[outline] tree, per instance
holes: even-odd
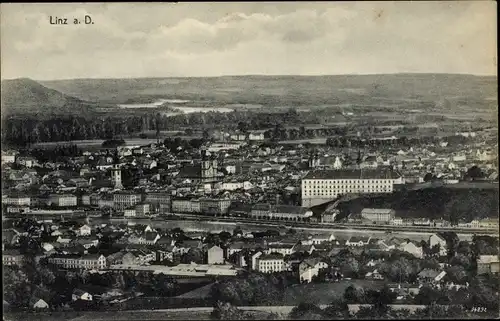
[[[351,304],[358,303],[363,303],[364,301],[364,290],[361,288],[356,287],[352,285],[347,288],[346,289],[344,293],[344,299],[347,303]]]
[[[185,263],[189,264],[189,263],[193,262],[199,264],[203,264],[204,262],[204,254],[202,250],[197,248],[190,248],[188,252],[184,254],[181,260]]]
[[[232,236],[231,233],[230,233],[226,231],[221,231],[219,234],[219,238],[222,243],[226,243],[227,241],[231,239]]]
[[[427,173],[424,177],[424,179],[423,177],[424,182],[428,182],[431,181],[436,178],[435,175],[434,175],[431,173]]]
[[[234,229],[233,234],[234,236],[243,235],[243,232],[240,226],[238,226]]]
[[[317,306],[313,304],[309,303],[300,303],[300,304],[292,309],[289,315],[289,318],[295,320],[319,320],[323,319],[323,311]]]
[[[177,283],[175,279],[166,275],[162,273],[158,273],[160,274],[156,274],[153,278],[153,290],[161,296],[170,296],[174,294],[177,287]]]
[[[346,301],[342,299],[333,301],[324,311],[323,310],[325,317],[329,320],[345,320],[350,318],[350,314],[348,305]]]
[[[472,179],[472,180],[484,178],[485,174],[484,173],[478,166],[475,165],[470,168],[467,171],[464,177],[466,179]]]
[[[360,268],[359,266],[359,262],[353,257],[348,257],[341,263],[340,267],[340,271],[344,276],[349,277],[357,277]]]
[[[427,305],[435,304],[439,299],[441,295],[440,295],[439,291],[435,289],[428,286],[423,286],[415,298],[415,302],[418,304]]]
[[[253,319],[251,315],[242,311],[238,309],[230,303],[218,301],[215,305],[213,310],[211,314],[211,319],[222,320],[249,320]]]
[[[248,131],[249,127],[248,123],[246,122],[241,121],[239,122],[238,123],[237,127],[240,132],[245,133]]]

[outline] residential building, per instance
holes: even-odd
[[[285,270],[285,266],[284,259],[282,254],[274,253],[272,254],[268,254],[260,255],[257,260],[257,263],[258,271],[264,273],[280,272]]]
[[[83,256],[67,255],[55,255],[48,257],[48,262],[52,264],[57,265],[64,268],[89,269],[104,269],[106,266],[106,259],[103,255],[95,254],[88,254]]]
[[[265,139],[264,134],[265,133],[259,132],[261,133],[254,132],[250,132],[248,136],[248,139],[251,141],[263,141]]]
[[[144,202],[151,205],[151,210],[154,211],[161,209],[161,205],[164,205],[163,208],[170,208],[171,201],[171,197],[169,193],[165,192],[150,192],[146,194]]]
[[[418,273],[417,277],[420,282],[431,283],[440,282],[446,274],[446,272],[445,271],[441,271],[430,269],[425,269]]]
[[[384,209],[368,208],[364,208],[361,213],[361,217],[368,220],[372,222],[381,223],[387,223],[391,221],[394,217],[395,215],[395,211],[391,209]]]
[[[115,208],[119,210],[130,208],[141,202],[141,196],[140,194],[130,193],[117,193],[113,194],[113,203]]]
[[[2,151],[1,154],[1,162],[2,164],[11,163],[15,163],[16,159],[16,154],[14,153],[6,152]]]
[[[144,265],[156,259],[156,254],[153,252],[145,250],[134,250],[130,251],[127,251],[123,256],[121,260],[123,265]]]
[[[34,297],[30,299],[30,307],[35,310],[37,310],[48,309],[49,307],[48,303],[42,299]]]
[[[2,203],[7,205],[22,206],[30,206],[31,204],[31,198],[27,196],[11,196],[2,199]]]
[[[284,256],[292,254],[294,249],[295,244],[284,244],[278,243],[276,244],[269,244],[267,249],[265,251],[266,254],[278,253]]]
[[[142,217],[150,214],[150,205],[148,204],[138,204],[135,206],[136,216]]]
[[[124,217],[133,217],[137,216],[136,209],[134,208],[130,208],[132,209],[126,209],[122,212],[124,212]]]
[[[210,264],[224,264],[224,253],[223,249],[218,246],[213,246],[208,249],[207,254],[207,263]]]
[[[191,199],[185,198],[175,198],[177,199],[172,199],[172,205],[171,203],[173,213],[193,213],[193,208]]]
[[[400,174],[392,170],[374,169],[356,169],[354,170],[342,169],[340,170],[314,170],[309,172],[302,180],[302,206],[309,207],[321,204],[337,198],[339,195],[352,194],[369,194],[392,193],[394,188],[394,184],[400,184],[402,180]]]
[[[302,261],[299,265],[299,279],[301,282],[305,282],[309,283],[312,281],[313,277],[318,276],[320,270],[328,268],[328,265],[323,259],[319,258],[312,258]]]
[[[2,262],[4,266],[10,266],[14,265],[21,266],[24,260],[24,255],[23,255],[18,251],[20,250],[12,250],[8,249],[10,250],[3,250],[2,253]]]
[[[49,203],[56,206],[61,207],[70,207],[77,206],[77,196],[69,194],[53,194],[49,196]]]
[[[224,215],[228,213],[231,202],[231,200],[229,199],[224,199],[202,198],[198,201],[200,201],[200,210],[202,214],[213,215]]]
[[[307,218],[312,217],[313,213],[310,209],[303,207],[299,206],[287,205],[279,205],[271,208],[271,210],[268,217],[272,219],[288,220],[297,221],[301,221]]]
[[[389,221],[390,225],[401,226],[403,225],[403,219],[401,218],[394,217]]]
[[[478,275],[491,273],[496,274],[498,274],[500,269],[500,263],[499,256],[497,255],[480,255],[477,259],[477,273]]]
[[[86,224],[85,224],[81,226],[77,229],[77,234],[81,236],[86,236],[91,235],[92,230],[90,226]]]
[[[93,296],[88,292],[80,289],[74,289],[72,295],[72,301],[76,301],[80,300],[85,301],[91,301],[93,300]]]
[[[444,238],[440,235],[436,233],[435,233],[431,235],[429,239],[429,247],[432,248],[437,245],[439,246],[440,252],[439,251],[440,256],[445,256],[447,253],[447,243],[445,238]]]
[[[264,253],[260,251],[258,251],[251,255],[251,269],[254,270],[258,270],[258,261],[259,257],[260,257],[265,254]]]
[[[349,240],[346,241],[346,245],[349,246],[365,246],[369,244],[371,239],[371,236],[365,237],[352,236]]]
[[[257,204],[253,206],[250,213],[250,216],[256,218],[264,218],[269,217],[269,216],[271,212],[271,205],[269,204]]]
[[[32,157],[18,157],[15,162],[28,168],[29,168],[33,167],[36,163],[36,159]]]
[[[422,258],[423,256],[423,250],[421,246],[417,246],[415,243],[408,241],[406,241],[399,246],[399,250],[402,251],[407,252],[413,255],[418,258]]]

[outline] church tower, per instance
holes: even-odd
[[[201,152],[201,181],[205,181],[211,178],[212,163],[211,159],[211,155],[206,149],[202,149]]]
[[[115,189],[122,189],[123,187],[122,183],[121,170],[118,165],[113,165],[113,167],[111,170],[111,178],[114,184]]]

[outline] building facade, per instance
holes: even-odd
[[[394,184],[401,184],[401,175],[395,171],[379,169],[360,169],[350,170],[345,169],[341,170],[314,170],[309,172],[302,180],[302,206],[309,207],[321,204],[335,199],[341,195],[352,194],[373,194],[392,193],[394,189]]]
[[[52,264],[57,265],[64,268],[89,269],[104,269],[106,266],[106,259],[103,255],[93,254],[90,254],[82,256],[58,255],[53,256],[48,258],[48,262]]]
[[[60,207],[64,207],[77,206],[77,196],[68,194],[52,194],[54,195],[50,195],[49,200],[50,204]]]
[[[213,246],[207,250],[207,263],[210,264],[223,264],[224,262],[224,256],[223,249],[218,246]]]
[[[257,262],[258,271],[264,273],[280,272],[285,270],[285,265],[283,255],[279,254],[269,254],[265,255],[265,254],[258,257]]]
[[[115,208],[119,210],[130,208],[141,202],[141,195],[137,194],[129,193],[117,193],[113,195],[113,203]]]
[[[362,218],[372,221],[372,222],[383,223],[391,222],[392,218],[393,220],[395,216],[395,211],[391,209],[380,209],[370,208],[366,208],[362,210],[361,215]]]

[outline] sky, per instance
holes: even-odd
[[[405,73],[456,73],[482,75],[497,75],[496,1],[420,2],[351,2],[179,3],[118,3],[0,4],[1,73],[2,79],[26,77],[39,80],[82,78],[180,77],[197,77],[231,75],[315,75]],[[50,25],[50,16],[68,19],[69,25]],[[83,20],[85,15],[92,16],[93,24],[73,24],[74,17]]]

